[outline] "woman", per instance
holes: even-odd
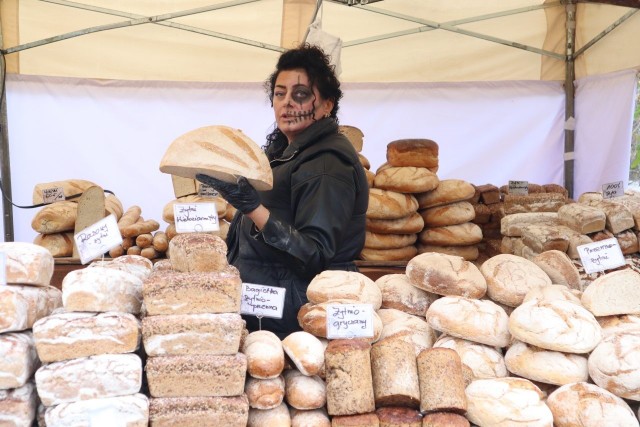
[[[284,52],[280,57],[275,70],[265,84],[275,114],[276,128],[268,137],[264,148],[273,171],[274,183],[273,190],[258,192],[241,176],[236,185],[198,174],[198,180],[215,188],[238,212],[232,222],[227,239],[229,262],[238,268],[243,282],[286,288],[283,319],[261,319],[261,326],[255,316],[245,316],[249,331],[264,329],[272,331],[282,338],[300,328],[297,319],[298,309],[307,302],[306,288],[315,275],[327,269],[356,271],[354,260],[359,255],[365,240],[365,218],[368,202],[368,187],[365,173],[355,150],[346,137],[338,132],[337,114],[342,93],[339,82],[327,56],[317,47],[306,45]]]

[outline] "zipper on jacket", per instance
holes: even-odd
[[[269,162],[270,164],[270,165],[275,162],[285,162],[291,160],[298,152],[298,150],[295,150],[290,156],[286,158],[282,158],[274,159]]]

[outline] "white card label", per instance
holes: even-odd
[[[6,253],[4,252],[0,252],[0,285],[6,285],[7,283],[7,274],[6,270],[7,266],[6,261]]]
[[[64,201],[65,199],[64,191],[63,187],[52,187],[48,188],[42,189],[42,195],[43,203],[48,204],[53,203],[59,201]]]
[[[585,271],[588,275],[589,274],[619,267],[625,264],[625,260],[616,237],[604,240],[578,246],[577,249]]]
[[[529,195],[528,181],[511,181],[510,179],[509,184],[509,188],[508,190],[510,195]]]
[[[122,244],[123,240],[114,215],[110,215],[87,227],[74,235],[75,242],[79,253],[81,264],[85,264],[97,257],[102,255],[118,245]]]
[[[219,195],[218,191],[217,191],[212,187],[208,185],[204,184],[201,183],[199,187],[198,195],[204,197],[218,197]]]
[[[255,284],[247,283],[242,283],[241,314],[281,319],[283,315],[284,300],[286,289],[282,288]]]
[[[326,307],[327,331],[327,338],[331,339],[340,338],[347,338],[370,337],[374,337],[373,322],[373,309],[371,304],[328,304]]]
[[[608,183],[602,186],[602,193],[604,199],[609,199],[622,196],[624,195],[624,188],[623,181],[616,182]]]
[[[174,219],[177,233],[202,232],[216,231],[219,230],[219,223],[217,211],[215,203],[176,203],[174,206]]]

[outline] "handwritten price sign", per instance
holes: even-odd
[[[327,338],[331,339],[340,338],[347,338],[370,337],[374,337],[373,323],[372,304],[328,304],[326,308],[327,330]]]
[[[61,187],[52,187],[50,188],[46,188],[42,190],[42,195],[43,203],[48,204],[53,203],[59,201],[65,201],[64,189]]]
[[[509,194],[514,195],[528,195],[529,193],[528,181],[516,181],[510,180],[509,183],[508,188]]]
[[[190,204],[184,203],[178,203],[174,205],[174,216],[177,233],[204,232],[219,230],[219,222],[215,203],[194,203]]]
[[[110,215],[82,230],[73,236],[77,247],[81,262],[83,265],[122,243],[122,237],[114,215]]]
[[[283,314],[284,300],[286,289],[282,288],[247,283],[242,283],[241,314],[281,319]]]
[[[624,255],[623,255],[616,237],[579,246],[577,248],[581,260],[586,273],[589,274],[619,267],[625,264]]]
[[[602,185],[602,193],[604,199],[609,199],[622,196],[624,195],[624,190],[623,181],[617,181],[619,182],[614,182]]]

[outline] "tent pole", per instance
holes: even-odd
[[[1,87],[0,92],[0,175],[3,196],[2,200],[3,214],[4,242],[10,242],[14,241],[14,233],[13,210],[11,203],[7,200],[12,200],[10,162],[8,138],[8,127],[6,97],[6,59],[3,54],[0,54],[0,83]],[[0,37],[0,46],[1,44],[1,35]]]
[[[567,0],[566,7],[566,49],[565,72],[565,131],[564,154],[564,185],[568,192],[569,199],[574,197],[574,162],[575,120],[574,116],[575,106],[575,92],[574,88],[575,72],[575,59],[574,55],[575,45],[576,15],[576,7],[575,0]]]

